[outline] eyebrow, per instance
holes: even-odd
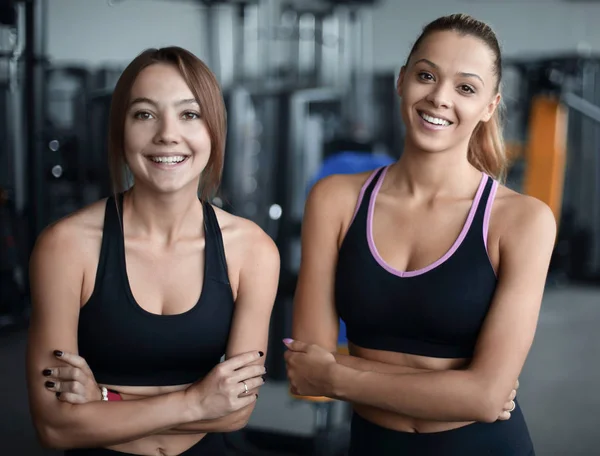
[[[130,102],[130,107],[136,104],[141,104],[146,103],[151,104],[155,106],[157,106],[157,102],[149,98],[145,97],[137,97]],[[179,100],[173,104],[176,106],[178,106],[188,104],[198,104],[198,102],[193,98],[191,99],[185,99]]]
[[[485,84],[482,78],[478,75],[474,73],[460,72],[459,71],[458,75],[462,77],[473,77],[478,79],[482,82],[481,83],[485,85]],[[439,70],[439,66],[437,65],[431,61],[423,58],[414,63],[416,64],[421,62],[425,63],[433,68],[437,70]]]

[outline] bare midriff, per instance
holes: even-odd
[[[185,451],[200,441],[207,434],[203,433],[193,433],[191,434],[157,434],[149,436],[133,441],[117,445],[106,447],[112,450],[127,453],[146,456],[166,456],[177,455]],[[140,398],[137,396],[152,397],[178,391],[184,390],[190,385],[156,386],[126,386],[101,384],[107,388],[118,392],[123,396],[124,400],[133,400]]]
[[[363,404],[353,404],[354,411],[363,418],[382,427],[402,432],[421,433],[441,432],[462,427],[473,422],[449,422],[425,420],[403,415]],[[353,356],[368,360],[381,362],[394,365],[419,369],[438,371],[464,368],[468,363],[469,359],[456,359],[436,358],[386,351],[382,351],[363,348],[349,343],[349,353]]]

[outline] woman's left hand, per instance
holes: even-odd
[[[42,373],[46,378],[45,388],[51,391],[55,392],[58,399],[64,402],[75,404],[83,404],[89,402],[102,400],[102,394],[99,386],[96,381],[92,372],[84,358],[74,354],[65,352],[55,351],[54,353],[57,358],[68,364],[68,366],[52,367],[44,369]]]
[[[319,346],[285,338],[284,342],[289,350],[284,355],[287,368],[287,373],[291,386],[291,393],[304,396],[331,396],[333,393],[332,376],[332,372],[337,363],[333,354],[324,349]]]

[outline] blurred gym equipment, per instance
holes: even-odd
[[[222,189],[215,202],[233,213],[255,221],[274,239],[280,251],[281,271],[278,295],[273,312],[267,366],[268,381],[287,382],[283,355],[285,348],[281,340],[291,334],[292,303],[300,261],[300,234],[302,217],[308,189],[322,173],[323,161],[340,153],[353,152],[371,155],[382,138],[375,136],[370,108],[374,105],[373,75],[359,49],[368,33],[369,11],[364,2],[286,1],[280,3],[266,2],[253,5],[239,5],[234,27],[238,32],[237,47],[228,53],[237,59],[232,83],[224,88],[229,121],[229,128]],[[260,451],[276,451],[282,454],[305,454],[330,455],[343,454],[347,438],[348,418],[339,425],[332,419],[335,400],[294,398],[301,402],[309,401],[314,409],[315,433],[311,436],[294,435],[277,427],[257,429],[249,426],[241,433],[244,441]],[[259,75],[244,71],[245,50],[254,44],[263,55]],[[250,8],[257,8],[259,16],[257,34],[246,23]],[[394,81],[388,81],[391,98],[394,99]],[[282,50],[285,59],[277,59],[277,49]],[[256,44],[244,36],[258,38]],[[217,48],[213,35],[210,47]]]
[[[50,223],[75,211],[101,197],[94,171],[96,167],[90,166],[90,133],[91,125],[90,121],[88,95],[91,91],[92,73],[85,68],[77,67],[61,67],[54,66],[44,69],[46,107],[45,108],[43,136],[46,147],[43,174],[45,178],[44,204],[48,209],[46,222]]]
[[[353,83],[357,78],[367,79],[355,55],[357,46],[354,40],[366,35],[360,33],[369,17],[363,2],[287,1],[279,2],[233,2],[237,12],[233,28],[237,31],[237,38],[231,42],[235,48],[224,54],[237,56],[232,83],[224,88],[229,124],[222,189],[214,203],[236,214],[254,221],[274,239],[279,248],[282,266],[278,300],[273,313],[270,348],[267,361],[269,378],[284,381],[286,377],[281,339],[289,335],[291,324],[291,306],[299,264],[300,228],[308,184],[317,173],[325,156],[348,150],[338,148],[352,144],[368,153],[373,151],[373,135],[362,115],[367,106],[373,106],[372,92],[358,90]],[[244,66],[246,49],[253,46],[265,57],[259,74],[251,74]],[[215,36],[207,29],[212,48],[222,49]],[[247,24],[247,18],[257,16],[258,33]],[[286,58],[272,61],[264,56],[277,56],[277,49],[282,50]],[[211,68],[219,66],[220,62],[214,62]]]
[[[26,286],[25,262],[27,256],[23,254],[26,241],[24,234],[27,221],[24,212],[26,194],[25,177],[25,139],[23,117],[23,54],[25,43],[25,9],[22,3],[4,1],[0,7],[0,138],[2,145],[0,152],[0,236],[0,329],[23,323],[28,315],[28,307],[25,290]]]
[[[521,147],[512,170],[513,174],[511,184],[525,193],[536,197],[548,204],[554,212],[559,228],[558,238],[551,270],[563,274],[567,279],[600,282],[600,56],[565,55],[551,58],[511,60],[505,64],[519,73],[521,85],[509,115],[518,115],[517,102],[524,101],[524,106],[520,111],[522,116],[527,116],[520,124],[528,130],[518,138]],[[519,149],[513,143],[513,150]]]

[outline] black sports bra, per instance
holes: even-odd
[[[487,253],[487,235],[490,213],[498,183],[484,173],[462,231],[454,244],[444,256],[429,266],[415,271],[397,271],[381,258],[373,241],[372,227],[375,202],[388,168],[380,168],[370,176],[361,191],[354,218],[340,249],[336,272],[335,297],[337,311],[346,325],[348,341],[360,347],[442,358],[471,358],[477,339],[495,292],[497,280]]]
[[[148,312],[137,304],[131,291],[126,271],[124,241],[122,228],[123,198],[121,193],[117,199],[119,211],[113,197],[107,199],[101,250],[94,290],[88,302],[82,307],[79,318],[78,335],[79,354],[85,358],[99,383],[121,385],[144,386],[159,386],[191,383],[202,378],[219,362],[226,350],[234,308],[234,300],[228,278],[222,236],[214,210],[209,203],[204,203],[205,255],[204,282],[200,298],[195,306],[185,313],[173,315],[159,315]]]

